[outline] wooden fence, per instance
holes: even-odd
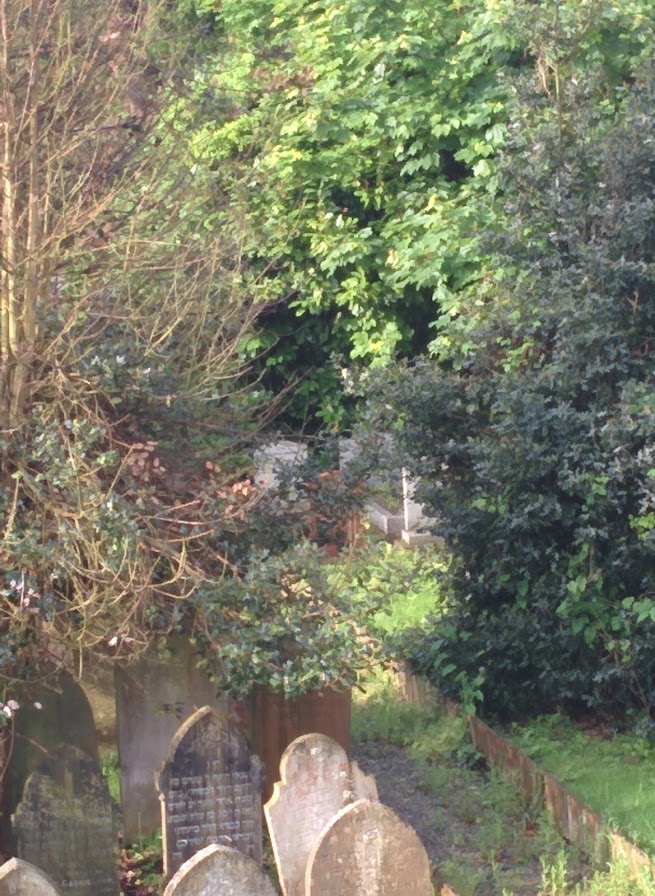
[[[517,748],[475,716],[468,716],[468,725],[472,743],[492,767],[499,769],[516,781],[530,804],[544,807],[560,832],[568,841],[581,848],[601,866],[610,861],[620,860],[636,874],[645,869],[655,873],[655,864],[648,855],[617,832],[611,830],[598,814],[584,804],[561,784],[554,776],[544,771]],[[405,700],[416,705],[427,705],[438,701],[449,715],[460,712],[459,707],[447,698],[440,697],[429,683],[412,674],[405,668],[398,672],[398,688]],[[447,887],[441,891],[441,896],[455,896]]]

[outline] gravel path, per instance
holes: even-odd
[[[444,881],[460,896],[502,896],[504,890],[513,896],[537,896],[540,892],[541,868],[539,856],[543,849],[557,850],[559,844],[547,844],[530,819],[520,808],[509,801],[506,810],[489,804],[485,777],[449,768],[435,768],[427,773],[432,776],[432,787],[426,786],[425,774],[403,748],[384,742],[373,741],[353,743],[353,756],[366,773],[375,775],[381,801],[389,806],[417,832],[427,851],[434,873],[436,892]]]

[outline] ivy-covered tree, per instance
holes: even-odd
[[[655,702],[653,453],[655,385],[650,355],[654,338],[655,188],[655,134],[650,110],[655,96],[655,70],[647,64],[618,83],[600,66],[560,72],[559,86],[522,84],[502,167],[498,219],[503,225],[486,243],[496,262],[466,335],[468,344],[449,371],[424,361],[389,376],[377,399],[377,421],[393,428],[413,469],[423,478],[422,496],[438,516],[453,558],[449,576],[453,612],[424,639],[410,645],[416,664],[450,694],[480,691],[485,709],[510,714],[565,707],[639,707],[652,713]]]

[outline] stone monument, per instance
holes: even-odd
[[[39,869],[29,863],[17,858],[12,858],[0,866],[0,896],[62,896],[52,880]]]
[[[225,698],[217,695],[216,686],[196,666],[197,659],[187,639],[177,637],[170,639],[167,660],[144,656],[128,668],[115,668],[116,712],[118,747],[121,775],[121,801],[124,842],[129,843],[142,837],[151,836],[161,825],[161,811],[155,783],[155,773],[162,764],[171,741],[181,723],[200,707],[210,705],[223,709],[226,704]]]
[[[234,723],[208,706],[197,711],[181,725],[171,743],[167,757],[156,779],[161,803],[165,879],[170,878],[184,862],[204,847],[216,843],[237,849],[261,864],[262,848],[261,794],[263,771],[259,758],[251,752],[247,740]]]
[[[228,847],[213,844],[202,849],[180,867],[168,884],[163,896],[223,896],[276,896],[276,891],[271,881],[253,859],[238,851]]]
[[[63,745],[52,752],[30,776],[26,784],[22,800],[13,816],[18,857],[29,862],[50,876],[64,896],[118,896],[118,825],[117,808],[112,804],[105,780],[93,759],[76,747]]]
[[[414,830],[397,817],[390,808],[378,802],[367,800],[360,800],[341,810],[324,830],[312,849],[307,866],[305,896],[334,896],[341,893],[365,896],[433,896],[429,861],[425,850]]]
[[[340,810],[353,801],[362,798],[377,799],[377,789],[374,778],[364,775],[355,763],[350,763],[344,749],[332,739],[321,734],[308,734],[295,739],[283,753],[280,764],[280,780],[275,784],[272,798],[263,806],[284,896],[304,896],[305,874],[308,858],[315,841],[324,828]]]

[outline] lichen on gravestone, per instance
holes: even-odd
[[[118,809],[111,801],[106,782],[94,760],[76,747],[64,745],[51,752],[27,780],[22,799],[13,816],[13,825],[16,835],[18,857],[31,863],[49,875],[65,896],[115,896],[118,892]]]
[[[376,801],[359,800],[340,811],[324,830],[312,849],[307,865],[304,896],[333,896],[340,893],[367,896],[433,896],[429,859],[416,833],[388,807]]]
[[[4,774],[3,785],[0,789],[0,841],[11,855],[16,849],[16,842],[10,819],[21,799],[27,779],[51,751],[65,743],[74,745],[96,760],[98,756],[97,739],[92,711],[85,693],[78,683],[64,670],[51,669],[47,677],[47,682],[24,682],[16,691],[15,695],[20,706],[14,717],[14,745]]]
[[[61,896],[60,892],[53,881],[41,870],[28,862],[14,857],[5,862],[0,868],[0,896]]]
[[[240,850],[261,865],[262,849],[261,795],[263,780],[263,767],[258,757],[252,753],[244,735],[228,718],[207,706],[197,711],[181,725],[171,743],[167,757],[157,776],[157,787],[161,799],[164,864],[164,876],[167,881],[184,862],[201,849],[211,844],[220,844]]]
[[[377,789],[374,778],[363,774],[355,762],[351,763],[342,747],[329,737],[314,733],[296,738],[286,749],[280,761],[280,780],[275,784],[272,798],[263,806],[284,896],[304,896],[306,866],[313,845],[324,828],[340,810],[350,803],[361,798],[377,799]]]
[[[276,896],[276,891],[271,881],[253,859],[238,851],[228,847],[213,844],[201,850],[183,864],[170,881],[164,892],[164,896],[223,896]]]

